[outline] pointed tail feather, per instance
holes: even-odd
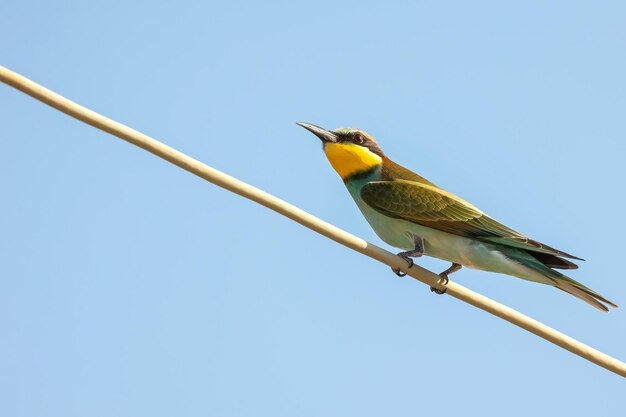
[[[564,277],[566,279],[555,279],[555,287],[576,297],[584,301],[603,312],[608,312],[609,309],[603,302],[616,309],[618,306],[590,289],[568,278]]]
[[[499,251],[508,258],[538,273],[540,275],[515,275],[522,278],[541,283],[554,285],[555,287],[580,299],[586,302],[592,306],[604,312],[608,312],[610,307],[617,308],[618,306],[584,285],[551,268],[573,269],[574,264],[560,263],[558,265],[550,265],[562,261],[569,262],[555,256],[549,258],[543,255],[538,256],[525,250],[506,249],[500,246]]]

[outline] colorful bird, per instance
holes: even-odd
[[[576,297],[603,311],[608,311],[607,305],[614,307],[618,306],[580,283],[560,273],[555,269],[574,269],[578,266],[566,258],[578,260],[582,259],[533,240],[498,222],[468,202],[438,187],[424,178],[389,159],[371,136],[359,129],[345,128],[330,131],[308,123],[297,123],[318,137],[322,141],[324,153],[332,166],[339,175],[364,216],[379,237],[389,245],[406,250],[397,254],[407,260],[410,268],[413,264],[412,258],[426,255],[452,262],[451,267],[439,274],[447,284],[448,275],[465,266],[486,271],[501,273],[544,284],[551,285]],[[400,276],[406,275],[397,270],[393,270]],[[430,288],[436,293],[445,293],[436,289]]]

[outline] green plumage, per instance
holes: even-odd
[[[484,243],[483,245],[467,245],[472,251],[461,249],[472,261],[463,263],[463,257],[453,254],[457,240],[450,238],[446,240],[451,250],[441,250],[434,256],[476,268],[496,272],[500,272],[551,285],[578,297],[604,312],[609,310],[599,300],[616,308],[616,305],[585,286],[553,269],[576,269],[577,265],[563,258],[582,259],[529,238],[493,219],[468,202],[438,187],[429,181],[383,156],[382,165],[378,171],[374,170],[368,175],[364,172],[359,177],[368,177],[368,181],[360,181],[356,179],[347,179],[346,184],[350,190],[352,182],[358,183],[359,197],[365,205],[384,216],[408,222],[444,233],[430,240],[440,239],[446,234],[465,238]],[[371,213],[363,212],[376,231],[378,222]],[[525,267],[521,270],[512,266],[499,265],[506,262]],[[494,253],[502,254],[499,260]],[[505,262],[494,262],[505,258]],[[428,236],[425,243],[428,247]]]
[[[541,253],[577,259],[581,259],[530,239],[491,218],[469,203],[435,186],[402,179],[393,179],[389,181],[373,181],[365,184],[361,190],[361,198],[369,205],[378,211],[387,215],[417,223],[424,226],[461,236],[487,240],[495,243]]]
[[[381,239],[393,246],[410,250],[404,253],[421,253],[473,268],[515,276],[524,279],[554,286],[583,300],[602,311],[608,311],[607,304],[613,307],[617,306],[582,284],[562,274],[554,269],[574,269],[578,266],[565,258],[582,259],[533,240],[495,220],[468,202],[438,187],[424,178],[387,158],[372,137],[357,129],[339,129],[331,132],[310,124],[301,124],[321,139],[324,145],[331,144],[334,151],[330,162],[343,177],[348,190],[366,219]],[[337,152],[338,145],[353,168],[364,152],[371,152],[365,159],[379,158],[381,164],[372,167],[370,163],[354,168],[350,174],[344,176],[345,168]],[[421,242],[419,251],[417,241]]]

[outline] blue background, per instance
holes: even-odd
[[[210,416],[551,415],[623,414],[623,379],[451,297],[438,297],[413,280],[396,278],[385,266],[338,245],[270,211],[209,184],[149,154],[53,110],[5,86],[0,86],[0,191],[0,416],[134,416],[205,415]],[[373,134],[392,158],[467,199],[514,229],[589,260],[571,275],[618,303],[626,304],[626,286],[623,272],[626,75],[626,9],[623,2],[400,2],[384,5],[366,2],[263,3],[42,2],[4,1],[0,4],[0,53],[2,64],[82,104],[155,137],[192,156],[278,196],[375,243],[382,244],[367,225],[320,151],[319,141],[294,123],[302,120],[327,127],[358,126]],[[605,315],[553,288],[493,274],[463,269],[454,279],[624,360],[626,356],[626,320],[623,309]],[[424,258],[419,263],[438,272],[448,265]]]

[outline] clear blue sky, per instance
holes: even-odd
[[[0,215],[0,416],[252,416],[579,415],[623,413],[624,380],[454,298],[436,296],[414,280],[397,278],[388,268],[338,245],[259,206],[224,191],[138,149],[61,114],[9,88],[0,85]],[[288,200],[318,216],[384,247],[362,218],[313,137],[294,123],[302,120],[330,127],[361,127],[374,135],[392,158],[467,199],[501,221],[537,239],[588,259],[572,276],[626,307],[624,259],[626,60],[626,8],[623,2],[431,2],[378,5],[367,2],[250,3],[38,2],[8,0],[0,4],[1,63],[93,109],[151,135],[203,161]],[[626,316],[623,308],[606,315],[552,288],[494,274],[463,269],[454,279],[609,353],[626,360]],[[443,262],[424,259],[419,263],[436,271],[447,267]]]

